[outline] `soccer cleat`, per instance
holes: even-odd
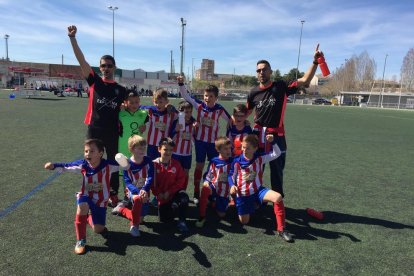
[[[193,203],[196,205],[200,204],[199,203],[199,199],[194,197],[193,199]]]
[[[108,201],[108,204],[109,206],[114,208],[115,207],[116,207],[119,201],[118,196],[116,195],[110,195],[110,197]]]
[[[140,232],[138,227],[136,226],[131,226],[130,229],[130,234],[134,237],[138,237],[140,236]]]
[[[75,246],[75,251],[74,249],[75,254],[80,255],[85,253],[86,251],[86,240],[84,239],[80,240],[78,240]]]
[[[121,208],[125,208],[125,204],[122,200],[121,203],[120,201],[114,209],[113,207],[113,210],[111,212],[112,215],[121,215],[121,211],[120,213]]]
[[[286,230],[281,230],[283,231],[278,231],[279,238],[280,237],[285,241],[290,243],[295,241],[294,240],[291,234]]]
[[[183,233],[186,232],[190,231],[189,230],[185,222],[183,221],[179,221],[177,225],[179,231]]]
[[[201,218],[195,223],[196,227],[201,228],[203,227],[206,221],[206,219],[204,218],[201,219]]]

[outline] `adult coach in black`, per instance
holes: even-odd
[[[318,46],[314,55],[313,63],[303,77],[288,85],[286,82],[282,81],[271,82],[271,78],[272,70],[269,62],[265,60],[258,60],[256,69],[259,85],[251,90],[248,96],[247,105],[250,114],[255,107],[254,130],[258,135],[262,146],[266,143],[265,138],[266,134],[273,134],[276,141],[282,152],[281,156],[275,160],[270,162],[271,180],[271,186],[273,190],[284,196],[283,187],[283,173],[286,157],[286,144],[284,126],[283,120],[288,96],[298,92],[300,87],[308,87],[317,69],[317,59],[322,53],[318,51]]]
[[[77,27],[72,25],[68,27],[68,35],[75,55],[80,65],[83,76],[87,81],[89,85],[89,103],[84,123],[88,125],[87,138],[96,138],[102,140],[105,146],[108,159],[114,159],[115,155],[118,151],[119,123],[118,118],[121,104],[127,96],[127,92],[125,88],[114,81],[114,73],[116,66],[114,58],[108,54],[101,57],[99,66],[102,77],[98,76],[92,69],[85,59],[76,39]],[[119,177],[118,173],[113,173],[111,177],[111,195],[109,204],[115,207],[118,201]]]

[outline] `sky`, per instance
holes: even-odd
[[[181,17],[186,21],[184,36],[184,73],[191,76],[192,68],[199,69],[202,58],[215,59],[215,73],[245,75],[255,75],[256,62],[261,59],[269,60],[274,70],[279,69],[283,75],[296,66],[299,58],[299,71],[305,71],[311,65],[313,53],[318,42],[332,73],[348,59],[365,51],[377,62],[376,78],[381,79],[384,72],[386,79],[399,79],[403,58],[414,45],[414,0],[308,0],[197,0],[160,0],[156,1],[132,0],[55,1],[35,0],[0,0],[0,35],[8,34],[8,55],[10,60],[61,64],[63,59],[64,64],[77,64],[67,34],[67,26],[76,25],[78,29],[77,40],[87,60],[92,66],[98,66],[101,55],[112,54],[113,12],[107,8],[111,5],[119,8],[115,12],[115,57],[118,68],[131,70],[140,69],[147,71],[170,71],[170,52],[173,51],[175,73],[180,71],[180,50],[182,35]],[[6,39],[0,45],[0,58],[6,56]]]

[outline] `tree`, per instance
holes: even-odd
[[[285,74],[282,79],[289,83],[290,82],[295,81],[295,80],[300,78],[303,77],[304,73],[302,71],[302,73],[298,70],[295,68],[294,68],[290,70],[288,74]]]
[[[273,71],[271,78],[274,81],[278,81],[283,79],[283,78],[281,74],[279,69],[275,69],[277,70]]]
[[[401,69],[401,78],[402,86],[405,86],[405,90],[410,92],[412,88],[414,83],[413,84],[414,78],[414,48],[411,48],[404,57],[403,62]]]
[[[357,89],[364,91],[369,91],[375,78],[376,70],[376,63],[374,59],[370,57],[367,51],[363,51],[359,56],[354,56],[351,58],[351,62],[354,62],[355,70],[354,72],[356,81],[358,86]]]

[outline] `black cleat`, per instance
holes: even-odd
[[[280,237],[285,241],[290,243],[295,241],[294,240],[292,236],[287,230],[282,230],[284,231],[278,231],[279,238]]]

